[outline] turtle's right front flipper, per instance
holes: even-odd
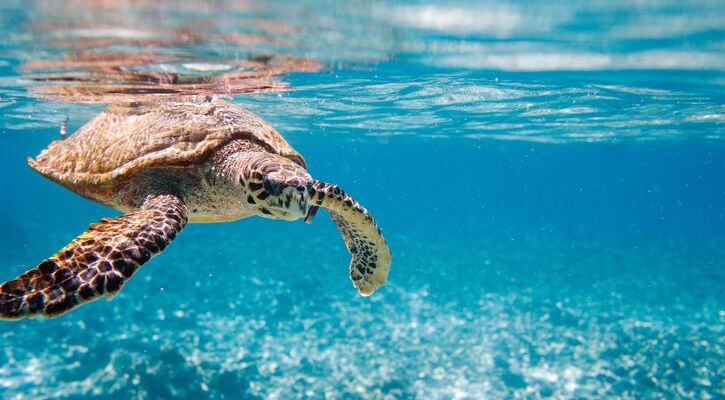
[[[350,265],[350,277],[354,286],[362,296],[370,296],[375,289],[386,282],[391,261],[391,254],[386,242],[379,228],[367,210],[338,186],[315,180],[310,191],[311,202],[326,209],[341,233],[352,258]],[[312,208],[307,217],[307,222],[314,214],[317,208]]]
[[[187,221],[187,209],[182,200],[175,196],[165,195],[149,196],[140,209],[112,219],[103,219],[97,223],[90,225],[89,229],[53,256],[17,278],[0,285],[0,319],[17,319],[41,315],[51,317],[67,312],[79,305],[102,296],[113,296],[139,267],[164,249],[185,225]]]

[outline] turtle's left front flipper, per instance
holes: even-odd
[[[90,225],[88,229],[60,251],[37,266],[15,279],[0,285],[0,319],[17,319],[41,315],[50,317],[62,314],[83,303],[91,301],[101,296],[113,296],[139,267],[164,249],[184,226],[187,221],[187,208],[181,199],[171,194],[148,196],[140,209],[112,219],[104,218],[100,222]]]
[[[381,231],[368,211],[338,186],[320,181],[314,181],[310,192],[311,202],[328,210],[333,221],[341,233],[352,258],[350,265],[350,277],[354,286],[362,296],[370,296],[375,289],[386,282],[391,261],[391,253]],[[311,210],[306,220],[314,216],[315,208]]]

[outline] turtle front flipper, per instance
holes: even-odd
[[[100,222],[90,225],[88,229],[60,251],[37,266],[15,279],[0,285],[0,319],[17,319],[41,315],[50,317],[59,315],[101,296],[113,296],[138,268],[166,247],[187,222],[187,209],[182,200],[175,196],[166,194],[147,197],[140,209],[112,219],[104,218]]]
[[[375,289],[386,282],[391,260],[391,253],[379,228],[367,210],[338,186],[315,180],[310,191],[310,197],[313,203],[326,209],[341,233],[352,258],[350,265],[350,276],[354,286],[362,296],[371,296]],[[313,216],[316,209],[311,209],[309,214]]]

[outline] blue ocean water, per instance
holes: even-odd
[[[142,93],[123,71],[148,71],[189,77],[247,70],[237,62],[274,53],[319,61],[320,69],[295,66],[273,80],[280,89],[260,77],[265,91],[229,84],[226,98],[264,117],[306,157],[312,176],[340,184],[370,210],[382,228],[394,256],[388,283],[369,298],[358,297],[347,276],[349,256],[337,230],[322,211],[311,225],[253,218],[232,223],[189,225],[161,255],[145,265],[111,302],[95,301],[59,318],[0,323],[0,398],[217,398],[437,399],[522,398],[725,398],[725,141],[725,8],[721,2],[410,2],[276,2],[260,4],[233,2],[118,2],[79,0],[66,3],[8,1],[0,5],[0,224],[0,281],[12,279],[54,253],[93,222],[119,213],[84,199],[34,173],[24,162],[57,138],[64,120],[69,134],[102,110],[109,97]],[[126,64],[97,66],[79,62],[87,54],[125,54]],[[80,93],[65,90],[68,81],[91,87]],[[148,54],[151,61],[127,61],[136,54]]]

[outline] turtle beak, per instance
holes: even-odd
[[[311,224],[319,208],[319,206],[314,205],[309,208],[309,209],[306,216],[305,215],[304,222],[307,224]]]

